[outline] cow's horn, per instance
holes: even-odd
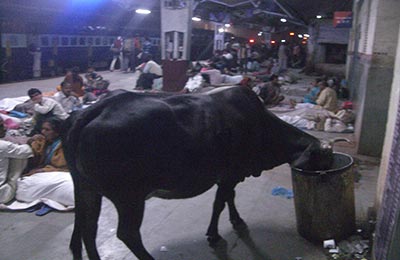
[[[343,141],[348,143],[352,143],[351,142],[349,139],[341,137],[338,137],[334,138],[330,140],[330,143],[333,147],[333,144],[337,142],[341,142]]]

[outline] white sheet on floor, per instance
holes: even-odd
[[[304,103],[298,103],[294,109],[287,106],[280,106],[268,109],[276,115],[282,120],[292,125],[302,129],[315,130],[340,133],[345,132],[353,132],[348,130],[346,124],[340,121],[338,117],[333,113],[318,106],[312,104]],[[323,124],[320,130],[317,122],[322,122]]]
[[[0,110],[10,111],[14,109],[16,105],[23,103],[28,100],[29,100],[29,97],[27,96],[20,96],[22,97],[10,98],[5,98],[0,100]]]
[[[284,115],[279,117],[282,120],[292,125],[302,129],[306,129],[311,130],[315,129],[315,127],[316,123],[312,121],[302,118],[299,116],[288,116]]]
[[[38,173],[31,176],[20,178],[17,184],[16,201],[15,201],[9,205],[0,204],[0,209],[19,210],[26,209],[39,203],[43,203],[57,210],[64,211],[72,210],[74,207],[74,189],[71,176],[69,172],[41,172],[43,173]]]

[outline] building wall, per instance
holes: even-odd
[[[259,30],[250,29],[242,27],[236,26],[235,25],[228,28],[225,28],[226,32],[231,33],[236,36],[239,37],[248,39],[252,38],[257,39],[261,38],[257,35],[259,32]],[[193,28],[211,30],[215,30],[215,26],[216,27],[214,22],[205,21],[201,21],[199,22],[193,22]]]
[[[331,19],[326,19],[322,20],[318,20],[319,24],[319,33],[317,42],[319,43],[340,44],[348,44],[349,38],[349,28],[335,28],[333,24],[333,20]]]
[[[383,144],[387,119],[387,113],[392,82],[395,52],[398,40],[397,36],[400,22],[400,16],[395,12],[400,9],[400,1],[394,0],[367,0],[365,1],[355,1],[354,8],[354,19],[349,49],[348,66],[348,76],[351,93],[355,108],[357,112],[356,128],[357,148],[358,153],[371,156],[380,156],[382,151]]]
[[[399,113],[400,109],[400,30],[398,36],[398,42],[395,66],[394,71],[395,71],[393,80],[388,113],[388,119],[380,169],[377,187],[377,196],[375,206],[376,209],[380,209],[378,219],[377,232],[376,240],[374,246],[374,255],[376,259],[380,259],[384,257],[387,259],[400,259],[400,247],[398,246],[400,239],[400,219],[399,210],[400,202],[394,198],[400,197],[396,189],[399,190],[398,185],[399,178],[394,166],[397,160],[397,168],[399,163],[399,158],[400,152],[395,145],[396,140],[399,136],[399,126],[396,127],[396,119],[398,126],[400,117]]]
[[[334,74],[336,70],[329,71],[326,66],[321,66],[327,62],[326,57],[327,48],[327,44],[340,44],[347,45],[349,41],[349,37],[350,31],[348,28],[335,28],[332,19],[324,19],[322,20],[315,20],[315,22],[308,27],[308,33],[310,37],[307,44],[307,67],[311,67],[316,70],[325,74]]]

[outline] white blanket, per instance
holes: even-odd
[[[354,131],[348,128],[345,123],[340,120],[341,118],[335,114],[316,105],[305,103],[298,103],[295,108],[291,108],[287,106],[279,106],[268,109],[282,120],[294,126],[302,129],[324,131],[329,132],[344,133],[342,132],[350,133]]]
[[[43,203],[57,210],[64,211],[72,210],[74,207],[74,189],[72,179],[69,172],[44,172],[21,178],[17,181],[16,201],[8,205],[0,204],[0,209],[19,210],[26,209],[39,203]]]
[[[10,111],[14,109],[16,105],[23,103],[28,100],[29,100],[29,97],[27,96],[20,96],[22,97],[10,98],[5,98],[0,100],[0,110]]]

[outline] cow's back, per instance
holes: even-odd
[[[262,106],[253,95],[238,87],[209,94],[165,96],[157,96],[132,93],[122,93],[96,104],[83,113],[70,135],[76,138],[73,147],[75,161],[81,176],[98,186],[104,194],[115,194],[116,190],[123,192],[128,190],[132,192],[149,193],[159,189],[173,191],[180,196],[194,196],[206,190],[219,181],[230,179],[239,180],[255,172],[259,155],[262,127],[261,116]]]

